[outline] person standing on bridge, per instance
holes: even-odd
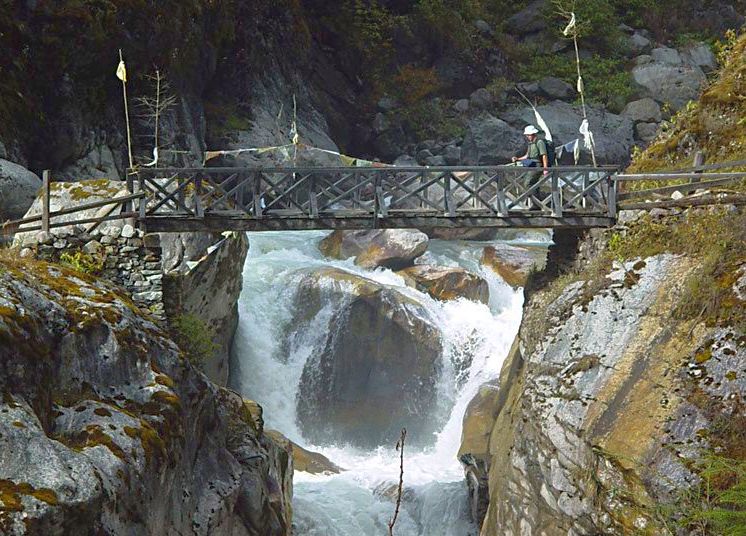
[[[544,170],[544,175],[548,174],[550,164],[546,141],[538,137],[539,131],[534,125],[527,125],[523,133],[528,143],[527,151],[523,156],[511,158],[513,162],[526,167],[535,167],[542,166]]]

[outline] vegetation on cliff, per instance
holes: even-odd
[[[632,172],[658,171],[690,166],[693,153],[697,150],[703,150],[709,163],[742,160],[746,154],[746,32],[739,36],[734,32],[729,32],[724,42],[719,44],[719,58],[722,65],[719,75],[705,91],[698,102],[692,102],[671,120],[669,127],[661,132],[657,140],[649,147],[635,158],[630,168]],[[746,169],[746,165],[739,168]]]

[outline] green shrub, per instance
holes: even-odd
[[[63,252],[60,256],[60,262],[79,272],[92,275],[99,274],[103,269],[104,262],[102,258],[80,251],[75,251],[73,252]]]
[[[404,128],[415,135],[420,140],[431,138],[442,139],[455,138],[463,135],[465,130],[463,119],[453,112],[452,101],[441,99],[435,99],[427,101],[420,101],[402,109],[401,116]]]
[[[214,354],[219,347],[213,340],[214,334],[214,330],[208,326],[201,318],[193,314],[184,314],[177,317],[171,321],[174,339],[184,353],[186,357],[193,365],[202,370],[206,362],[213,357]]]
[[[581,60],[581,72],[584,82],[586,101],[607,105],[614,111],[621,111],[620,103],[623,106],[635,92],[633,80],[622,59],[610,57],[603,57],[595,53],[590,60]],[[566,56],[555,54],[544,54],[534,50],[534,53],[527,62],[519,66],[518,73],[521,78],[528,81],[539,80],[549,75],[563,80],[575,86],[577,75],[575,59]]]

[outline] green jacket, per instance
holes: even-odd
[[[527,156],[530,159],[536,160],[542,163],[542,159],[541,157],[545,155],[548,156],[548,153],[545,140],[537,138],[534,142],[530,142],[528,145],[528,149]]]

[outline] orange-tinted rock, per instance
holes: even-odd
[[[487,303],[489,299],[489,288],[487,282],[479,276],[459,267],[447,267],[424,265],[416,265],[396,273],[402,276],[407,284],[429,294],[434,298],[445,301],[461,298]]]

